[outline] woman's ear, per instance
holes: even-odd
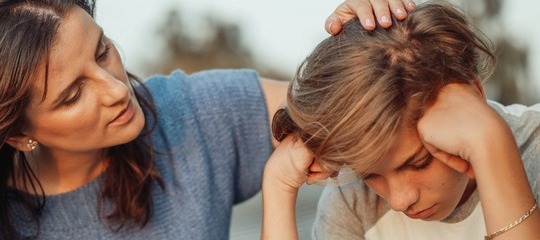
[[[11,136],[7,138],[5,142],[17,150],[25,152],[34,150],[38,145],[38,142],[34,139],[29,136],[24,134],[20,134],[20,135]]]

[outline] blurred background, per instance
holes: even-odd
[[[254,68],[263,76],[287,81],[291,79],[301,61],[320,41],[328,36],[324,29],[324,19],[343,1],[339,0],[271,0],[266,1],[242,0],[119,0],[109,1],[97,0],[97,21],[104,29],[105,33],[117,43],[128,70],[143,78],[156,74],[167,74],[178,67],[189,73],[211,68]],[[496,73],[485,85],[489,98],[507,104],[517,103],[532,104],[540,101],[540,45],[540,31],[536,31],[540,20],[535,14],[540,8],[540,2],[533,0],[451,0],[466,12],[476,24],[495,44],[499,61]],[[231,239],[259,239],[261,218],[261,199],[259,195],[234,208]],[[298,204],[298,220],[301,239],[308,239],[316,209],[317,199],[323,187],[309,186],[301,189]]]

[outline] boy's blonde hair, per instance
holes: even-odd
[[[338,171],[345,165],[359,173],[366,172],[388,149],[392,138],[400,127],[414,128],[425,109],[433,103],[441,87],[452,82],[469,83],[487,78],[492,73],[496,58],[491,51],[491,45],[480,35],[475,34],[465,17],[458,9],[448,3],[438,2],[431,2],[419,5],[404,21],[394,21],[392,27],[388,29],[378,28],[369,32],[364,30],[357,19],[347,22],[339,35],[330,37],[320,43],[301,65],[294,80],[290,83],[287,98],[287,107],[276,114],[273,124],[273,133],[278,140],[291,133],[296,133],[314,153],[326,171]]]

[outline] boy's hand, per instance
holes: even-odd
[[[483,151],[489,150],[489,144],[493,141],[500,143],[507,141],[514,141],[512,134],[508,135],[509,129],[503,119],[487,104],[483,93],[475,84],[454,84],[445,85],[440,91],[435,102],[424,114],[417,124],[418,132],[427,150],[436,158],[442,161],[459,172],[468,173],[472,178],[473,174],[471,166],[475,167],[474,161],[479,154]]]
[[[265,179],[269,179],[276,184],[280,184],[286,191],[296,191],[305,183],[311,184],[319,180],[328,178],[331,174],[323,172],[322,171],[317,161],[314,161],[313,153],[307,148],[303,142],[292,135],[288,135],[278,146],[268,161],[265,170]]]

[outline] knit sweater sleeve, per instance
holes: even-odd
[[[178,71],[166,77],[154,77],[147,81],[158,110],[158,128],[154,138],[156,146],[163,151],[174,154],[172,166],[174,170],[171,177],[181,179],[183,185],[186,180],[214,192],[227,195],[232,194],[233,202],[237,203],[245,200],[260,191],[262,171],[272,149],[267,110],[258,75],[252,70],[211,70],[188,75]],[[192,174],[186,178],[186,174]]]

